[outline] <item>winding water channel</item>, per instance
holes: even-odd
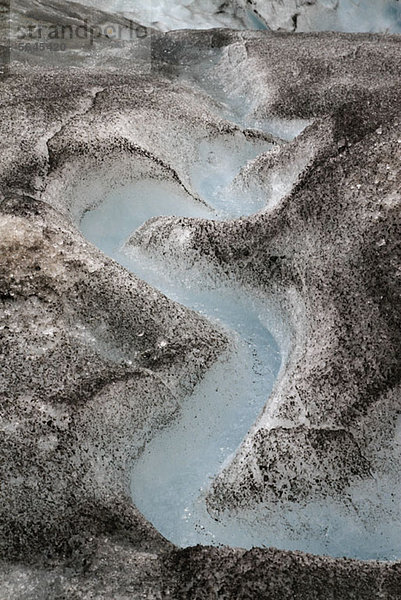
[[[205,204],[189,196],[177,184],[152,180],[139,181],[114,191],[99,206],[85,214],[81,222],[81,229],[85,236],[108,255],[171,298],[200,313],[225,329],[232,341],[231,348],[208,372],[183,404],[178,419],[148,443],[144,452],[134,465],[132,475],[132,495],[134,503],[165,537],[180,546],[203,544],[225,544],[251,546],[254,542],[247,532],[223,526],[212,519],[205,510],[204,492],[211,480],[236,450],[266,404],[282,363],[281,351],[269,325],[270,313],[263,300],[250,296],[244,290],[221,283],[212,288],[197,274],[181,277],[178,269],[176,278],[158,260],[144,254],[140,249],[126,246],[127,238],[151,217],[167,215],[221,219],[233,218],[252,213],[259,208],[253,198],[243,195],[241,203],[237,194],[230,199],[229,191],[231,182],[245,163],[271,147],[270,143],[250,144],[244,138],[242,150],[226,158],[215,144],[204,144],[199,156],[205,156],[191,179]],[[212,161],[217,152],[220,159]]]

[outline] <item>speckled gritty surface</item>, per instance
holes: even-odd
[[[268,549],[174,548],[137,512],[128,495],[129,464],[150,437],[179,413],[180,401],[229,344],[224,334],[199,316],[165,298],[88,244],[77,230],[77,219],[91,205],[74,194],[92,169],[109,187],[125,174],[134,180],[144,174],[174,180],[194,196],[187,173],[196,157],[191,151],[194,140],[231,134],[241,128],[225,121],[213,100],[180,79],[175,65],[206,49],[221,52],[212,70],[230,94],[246,91],[254,100],[252,110],[260,117],[314,120],[299,138],[270,156],[256,160],[242,175],[242,185],[270,188],[273,175],[287,172],[294,160],[299,173],[287,194],[256,216],[225,223],[159,218],[134,241],[155,254],[168,246],[171,231],[178,226],[190,232],[188,244],[171,252],[185,264],[194,264],[280,299],[292,315],[293,350],[270,407],[255,426],[235,457],[215,481],[208,499],[213,514],[265,505],[273,516],[288,501],[347,496],[355,482],[368,480],[372,472],[397,476],[399,468],[393,442],[399,412],[401,328],[400,181],[400,41],[395,37],[322,34],[298,35],[219,31],[173,33],[154,37],[152,71],[141,75],[131,69],[127,47],[111,69],[99,40],[99,61],[81,55],[79,69],[38,64],[33,57],[12,65],[9,77],[0,83],[2,146],[0,160],[1,440],[1,598],[37,599],[229,598],[371,600],[401,598],[400,564],[351,561]]]

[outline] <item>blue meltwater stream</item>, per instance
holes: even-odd
[[[133,466],[131,491],[134,503],[164,536],[179,546],[202,544],[225,544],[249,546],[253,543],[235,529],[222,526],[209,516],[205,509],[204,492],[211,480],[231,457],[266,404],[281,365],[281,353],[272,331],[275,323],[269,323],[270,313],[263,300],[250,296],[237,287],[219,284],[211,288],[199,274],[180,276],[173,277],[161,262],[126,244],[127,238],[151,217],[168,215],[217,219],[225,219],[252,213],[259,208],[252,198],[229,197],[230,184],[245,162],[272,148],[268,142],[248,143],[244,137],[242,156],[233,152],[229,160],[218,146],[204,143],[200,149],[200,166],[191,174],[194,188],[208,205],[194,199],[176,183],[147,179],[116,189],[99,206],[85,214],[81,222],[81,232],[108,255],[177,302],[197,311],[225,329],[232,342],[231,347],[208,371],[189,397],[182,403],[180,414],[174,422],[151,440]],[[216,160],[217,153],[222,159]]]
[[[237,519],[216,521],[207,513],[205,498],[209,484],[230,460],[267,403],[273,387],[289,351],[288,332],[280,315],[276,314],[266,300],[240,288],[222,282],[212,285],[199,272],[182,272],[178,263],[173,272],[157,258],[137,246],[130,246],[127,242],[135,231],[154,216],[183,216],[196,218],[228,220],[255,213],[286,194],[299,173],[299,164],[280,181],[275,181],[272,198],[266,198],[266,190],[261,188],[254,193],[241,192],[232,182],[247,162],[273,147],[259,135],[251,142],[239,131],[231,145],[222,139],[202,141],[198,149],[199,160],[189,175],[192,189],[204,202],[195,199],[177,183],[146,178],[114,189],[98,206],[84,215],[80,224],[82,233],[105,253],[172,299],[200,313],[224,329],[232,342],[229,349],[207,372],[191,394],[182,403],[181,410],[175,421],[151,439],[132,467],[131,493],[134,503],[150,522],[167,538],[180,547],[198,544],[224,544],[246,548],[265,545],[354,558],[392,560],[401,556],[398,518],[383,519],[381,515],[391,514],[400,492],[394,493],[394,479],[390,476],[362,483],[353,492],[353,501],[349,507],[328,499],[303,506],[290,506],[266,516],[262,506],[260,515],[243,515]],[[220,55],[213,49],[194,66],[194,56],[179,68],[184,81],[205,92],[224,107],[222,116],[244,129],[256,129],[290,142],[309,124],[305,121],[253,120],[253,98],[231,97],[218,78],[210,74]],[[345,0],[340,5],[346,10],[353,4]],[[370,29],[371,12],[364,12]],[[397,429],[401,447],[401,418]],[[377,519],[372,517],[377,507]]]
[[[82,233],[105,253],[174,300],[200,313],[224,329],[231,342],[228,349],[207,372],[191,393],[182,401],[181,410],[174,421],[150,440],[132,466],[131,493],[133,502],[149,521],[169,540],[181,547],[199,544],[236,546],[247,548],[262,545],[356,558],[393,560],[400,555],[399,530],[396,517],[383,521],[383,514],[392,514],[394,501],[394,480],[390,477],[361,483],[353,492],[353,504],[349,506],[332,501],[312,502],[305,506],[291,505],[267,516],[262,505],[259,512],[236,516],[224,515],[217,521],[206,511],[206,494],[211,482],[232,457],[266,405],[277,377],[289,351],[288,333],[281,317],[266,300],[235,285],[214,281],[196,270],[184,270],[180,264],[170,267],[150,252],[128,242],[134,232],[153,216],[180,216],[219,220],[237,218],[263,209],[266,198],[242,191],[232,183],[246,162],[272,148],[268,141],[249,142],[244,135],[241,143],[227,148],[222,141],[203,141],[198,149],[199,161],[190,176],[192,189],[202,200],[194,199],[178,182],[146,178],[114,188],[99,205],[84,214],[80,224]],[[376,506],[373,511],[375,518],[364,513],[371,504]],[[302,123],[293,123],[294,134],[299,133]]]

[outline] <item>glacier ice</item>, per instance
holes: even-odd
[[[164,31],[180,29],[203,29],[219,27],[228,27],[236,29],[265,29],[306,32],[313,31],[371,32],[380,32],[397,33],[401,32],[401,9],[399,0],[313,0],[306,2],[298,0],[255,0],[251,3],[247,0],[233,0],[223,3],[218,0],[83,0],[84,3],[109,12],[119,12],[145,25]]]
[[[233,186],[234,180],[240,172],[243,165],[260,155],[271,150],[273,145],[262,138],[255,141],[248,141],[239,131],[237,136],[231,136],[227,139],[222,135],[213,140],[204,140],[199,147],[199,158],[197,164],[193,165],[191,175],[192,186],[200,196],[206,200],[216,210],[220,217],[233,218],[254,213],[263,208],[264,200],[248,194],[235,193]]]
[[[232,455],[263,408],[289,350],[284,316],[266,301],[215,280],[214,287],[197,271],[183,273],[179,264],[172,267],[146,250],[124,244],[130,235],[153,216],[167,215],[186,216],[205,219],[233,219],[263,209],[267,201],[272,205],[288,192],[306,163],[302,160],[292,163],[293,170],[271,172],[271,199],[261,193],[262,185],[244,193],[245,174],[252,172],[255,163],[303,131],[311,121],[261,118],[254,111],[256,105],[242,101],[240,96],[228,95],[224,85],[201,75],[205,64],[199,61],[199,73],[181,68],[180,78],[195,83],[219,103],[223,116],[240,127],[236,130],[202,139],[194,154],[197,158],[187,174],[193,196],[176,182],[145,178],[111,191],[105,200],[84,215],[81,224],[83,233],[109,255],[173,299],[197,311],[223,327],[230,334],[232,349],[215,364],[182,405],[179,418],[150,442],[136,461],[132,473],[132,496],[135,504],[152,523],[169,539],[182,546],[197,544],[227,544],[246,547],[270,545],[338,556],[393,559],[400,555],[395,525],[397,517],[390,500],[392,477],[373,476],[373,480],[351,490],[348,504],[331,500],[291,506],[281,511],[279,517],[268,515],[270,509],[262,506],[260,512],[238,518],[223,513],[218,522],[206,511],[206,494],[211,481]],[[190,232],[178,228],[172,241],[185,249]],[[364,514],[368,502],[374,505],[378,520],[373,524]],[[244,126],[261,130],[248,138]],[[167,259],[170,249],[162,247]],[[210,57],[211,72],[215,57]]]
[[[178,264],[174,274],[161,262],[148,256],[138,248],[126,247],[125,243],[130,234],[153,216],[170,215],[212,219],[233,218],[250,213],[263,206],[260,197],[256,206],[251,194],[230,198],[230,185],[247,161],[271,149],[273,144],[264,139],[248,140],[239,130],[236,135],[202,142],[199,149],[199,164],[192,166],[191,184],[204,202],[193,198],[177,183],[148,178],[112,188],[101,202],[85,212],[79,224],[83,235],[110,256],[171,298],[197,311],[225,329],[232,340],[232,349],[214,365],[182,406],[180,417],[169,427],[151,441],[134,465],[132,476],[132,495],[135,504],[166,538],[182,546],[220,543],[250,545],[245,533],[241,539],[232,530],[218,524],[207,512],[203,492],[212,478],[234,452],[264,407],[289,348],[289,334],[286,330],[285,320],[279,309],[275,312],[266,300],[248,294],[243,290],[224,284],[211,286],[195,271],[183,274]],[[175,244],[182,242],[176,237]]]
[[[351,500],[345,504],[334,501],[316,502],[298,506],[293,505],[271,520],[261,505],[260,515],[221,516],[217,522],[207,511],[205,497],[209,484],[218,471],[229,461],[251,426],[260,415],[290,350],[289,339],[284,316],[265,300],[223,283],[214,287],[200,278],[198,272],[182,273],[178,264],[174,273],[159,260],[136,248],[124,247],[124,242],[131,232],[154,214],[181,214],[203,218],[217,218],[214,210],[193,199],[176,185],[158,181],[141,181],[116,191],[97,207],[85,214],[81,222],[81,229],[85,236],[112,257],[176,301],[180,302],[206,316],[227,331],[232,341],[232,347],[208,372],[181,406],[179,417],[150,441],[133,465],[131,494],[135,504],[166,538],[181,546],[225,544],[247,548],[267,546],[367,559],[395,559],[399,556],[398,529],[393,522],[380,519],[374,524],[363,518],[368,503],[380,502],[375,511],[392,514],[391,500],[394,484],[394,478],[378,477],[353,489]]]
[[[46,65],[20,69],[4,86],[4,119],[11,117],[1,171],[5,196],[0,205],[6,222],[2,264],[7,327],[0,326],[7,347],[2,372],[6,385],[3,513],[6,535],[0,544],[11,561],[43,563],[48,575],[2,566],[1,597],[100,596],[119,598],[131,594],[145,597],[208,588],[211,575],[235,599],[238,587],[256,585],[262,595],[290,596],[295,586],[302,597],[315,593],[340,598],[397,595],[400,576],[398,565],[329,559],[321,554],[388,559],[399,558],[399,457],[394,457],[393,424],[399,409],[399,320],[397,176],[400,133],[394,79],[400,69],[397,36],[280,35],[219,31],[152,35],[155,58],[147,77],[134,76],[128,48],[102,40],[89,57],[72,50],[58,74]],[[193,47],[193,55],[208,54],[221,85],[214,95],[221,108],[205,101],[175,68]],[[277,335],[288,320],[253,292],[222,283],[226,275],[262,290],[281,291],[292,323],[300,322],[290,356],[267,400],[272,379],[289,352],[288,338]],[[243,129],[265,129],[283,141],[287,124],[262,121],[272,115],[313,117],[313,123],[291,145]],[[119,266],[81,236],[71,220],[89,210],[83,221],[88,236],[109,253],[171,296],[208,315],[208,319],[173,302]],[[17,0],[26,9],[23,19],[54,17],[55,7],[81,16],[82,7],[59,0],[37,0],[31,12],[28,0]],[[172,548],[138,511],[129,493],[133,455],[132,496],[161,531],[181,545],[196,542],[260,547],[250,552],[229,548]],[[371,467],[362,470],[336,434],[325,436],[327,424],[344,425]],[[291,432],[280,437],[271,427],[299,424],[320,433],[314,448]],[[317,557],[262,548],[269,545],[320,553]],[[63,562],[54,580],[48,558],[56,552]],[[262,208],[268,200],[267,214],[220,222]],[[251,422],[245,445],[254,456],[234,451]],[[199,64],[199,88],[208,88],[205,64]],[[226,172],[207,168],[216,152]],[[190,213],[194,218],[157,217],[149,222],[149,215]],[[145,221],[132,244],[121,248],[126,238]],[[343,471],[353,490],[339,488]],[[46,590],[37,583],[42,577],[51,577]],[[317,487],[327,475],[328,484],[322,494]],[[260,419],[257,405],[268,401]],[[216,117],[226,116],[238,129]],[[87,67],[74,69],[75,58]],[[109,19],[89,10],[94,19]]]
[[[88,4],[109,12],[119,12],[132,19],[140,22],[146,26],[152,27],[161,31],[166,31],[180,29],[204,29],[220,27],[228,27],[236,29],[265,29],[267,25],[248,6],[240,4],[235,0],[231,2],[222,3],[221,0],[84,0],[83,4]]]
[[[248,430],[261,414],[290,351],[290,336],[284,315],[265,299],[223,282],[205,280],[197,269],[183,272],[180,264],[170,265],[136,246],[124,245],[132,233],[153,216],[171,215],[210,219],[228,219],[251,213],[256,205],[251,193],[235,195],[235,182],[242,168],[252,164],[253,157],[270,150],[272,146],[264,142],[250,143],[239,134],[231,139],[218,138],[202,142],[199,149],[199,164],[194,165],[190,175],[192,186],[204,201],[193,197],[176,182],[146,178],[110,190],[101,203],[85,213],[81,221],[81,232],[107,254],[176,301],[185,304],[224,328],[232,341],[231,349],[210,369],[181,406],[178,418],[148,443],[133,465],[131,494],[135,504],[165,537],[182,547],[201,544],[241,546],[247,548],[272,545],[279,548],[309,551],[313,553],[369,559],[380,558],[391,560],[399,556],[398,531],[395,522],[379,519],[375,524],[363,517],[368,502],[377,503],[376,514],[393,514],[390,497],[393,478],[378,477],[353,489],[350,501],[344,504],[333,500],[290,506],[272,520],[262,505],[259,514],[220,515],[218,521],[206,510],[206,493],[214,477],[232,457]],[[306,123],[277,123],[291,133],[299,132]],[[173,243],[185,246],[187,233],[183,230]],[[278,179],[275,186],[288,192],[288,186]],[[262,196],[256,202],[261,209]]]
[[[191,198],[165,196],[164,183],[140,182],[134,187],[115,193],[98,207],[86,213],[81,222],[81,229],[85,236],[112,257],[176,301],[181,302],[225,328],[232,340],[233,349],[213,366],[182,406],[180,417],[147,445],[145,451],[135,463],[132,474],[132,495],[135,504],[166,538],[181,546],[224,543],[239,544],[235,534],[217,524],[207,513],[202,493],[211,479],[234,452],[265,405],[278,373],[288,345],[283,339],[278,343],[270,332],[276,328],[285,329],[278,314],[273,321],[271,308],[259,298],[251,298],[241,290],[221,284],[214,290],[195,273],[183,278],[178,265],[175,277],[158,261],[141,253],[140,249],[123,249],[127,233],[143,222],[144,214],[156,207],[158,215],[172,210],[175,214],[213,217],[213,212],[202,205],[192,204]],[[139,202],[134,200],[141,193],[148,194],[149,203],[144,195]],[[149,196],[150,189],[154,193],[153,198]]]
[[[399,33],[401,29],[401,10],[399,0],[313,0],[309,2],[300,2],[296,0],[273,0],[268,2],[264,0],[255,0],[254,6],[267,25],[274,30],[282,30],[302,32],[317,31],[362,32],[378,32]]]
[[[107,255],[115,257],[120,261],[124,261],[124,256],[120,255],[123,243],[133,231],[155,215],[170,215],[211,218],[214,214],[212,209],[191,197],[179,186],[170,182],[147,179],[139,182],[135,182],[115,188],[101,204],[91,211],[86,212],[81,221],[81,229],[87,238],[100,247]]]

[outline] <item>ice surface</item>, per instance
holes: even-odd
[[[150,441],[132,468],[132,498],[137,507],[167,538],[181,546],[200,544],[226,544],[248,548],[255,546],[273,546],[339,556],[391,559],[401,556],[397,503],[393,491],[394,476],[373,476],[372,480],[350,490],[350,500],[344,504],[330,500],[306,505],[290,504],[279,508],[260,506],[260,510],[236,517],[223,514],[217,523],[207,512],[205,498],[208,485],[234,453],[268,402],[269,395],[289,352],[289,336],[284,315],[265,299],[215,280],[213,286],[196,268],[184,273],[178,264],[170,271],[167,265],[138,247],[124,247],[126,241],[149,217],[165,215],[197,217],[212,219],[229,219],[252,213],[288,192],[299,166],[282,180],[279,172],[272,177],[270,197],[239,190],[238,175],[248,162],[272,148],[271,143],[259,136],[249,138],[239,130],[202,141],[198,149],[198,160],[189,174],[192,188],[202,200],[195,199],[176,181],[147,177],[109,188],[99,205],[90,201],[89,187],[85,202],[91,209],[81,219],[81,231],[103,251],[171,298],[197,311],[225,328],[233,343],[231,348],[208,372],[182,404],[180,415],[175,422]],[[289,140],[307,125],[305,121],[287,122],[269,120],[261,125],[267,130]],[[241,114],[240,102],[237,98],[227,109],[246,121],[247,109]],[[185,248],[187,240],[185,230],[181,238],[174,240]],[[94,181],[94,197],[98,196],[99,185]]]
[[[181,546],[200,544],[226,544],[248,548],[255,546],[271,546],[308,551],[314,553],[370,559],[376,558],[392,560],[401,556],[398,507],[394,490],[394,474],[373,476],[372,480],[350,490],[350,500],[344,503],[327,500],[306,505],[288,504],[275,511],[262,505],[259,511],[241,514],[241,518],[223,514],[217,523],[207,512],[205,500],[206,491],[212,479],[232,456],[268,401],[268,397],[289,351],[289,336],[284,318],[265,300],[250,295],[243,290],[217,282],[212,288],[195,269],[183,274],[178,264],[174,274],[163,264],[139,248],[123,249],[126,238],[148,218],[155,215],[169,214],[216,218],[216,212],[190,197],[177,183],[154,180],[145,180],[114,191],[102,204],[84,215],[81,224],[83,233],[109,255],[172,298],[198,311],[226,329],[233,342],[232,347],[208,372],[182,404],[180,415],[175,422],[151,440],[133,466],[132,477],[132,495],[134,503],[153,524],[170,540]]]
[[[253,9],[270,29],[301,32],[320,31],[365,32],[380,32],[399,33],[401,29],[401,8],[398,0],[315,0],[308,1],[290,0],[253,0]],[[242,5],[247,0],[238,0]]]
[[[239,29],[266,29],[265,24],[257,15],[246,6],[236,1],[224,3],[219,0],[82,0],[84,4],[88,4],[109,12],[121,12],[126,16],[146,26],[150,26],[161,31],[165,31],[181,29],[204,29],[220,27]]]
[[[223,3],[219,0],[80,0],[84,3],[109,12],[121,12],[134,20],[163,31],[179,29],[204,29],[218,27],[228,27],[236,29],[281,29],[292,31],[296,25],[296,31],[380,32],[401,33],[401,8],[399,0],[318,0],[314,2],[299,2],[295,0],[255,0],[251,6],[246,0],[234,0]],[[293,15],[297,15],[296,22]]]
[[[273,145],[266,140],[260,139],[249,141],[239,131],[237,135],[226,137],[222,135],[214,140],[206,140],[201,143],[199,149],[199,160],[193,167],[191,173],[191,183],[196,192],[218,211],[218,217],[223,218],[235,218],[254,213],[263,208],[266,199],[245,194],[240,190],[237,194],[232,185],[244,164],[262,154],[272,149]]]
[[[174,275],[162,264],[137,248],[124,248],[125,240],[152,216],[168,215],[222,219],[229,219],[252,213],[263,207],[266,199],[243,193],[234,193],[233,182],[247,162],[272,149],[272,143],[264,135],[249,136],[238,130],[202,141],[197,150],[198,159],[190,173],[191,186],[204,202],[193,198],[178,182],[147,178],[126,184],[114,185],[104,194],[99,193],[99,183],[94,182],[94,200],[90,200],[90,186],[86,183],[85,204],[92,208],[81,218],[81,229],[85,236],[110,256],[173,299],[199,312],[226,329],[233,342],[232,349],[214,365],[183,404],[180,419],[152,440],[134,466],[132,477],[132,495],[135,503],[145,515],[165,536],[179,545],[222,543],[247,546],[252,545],[252,536],[247,529],[232,528],[216,522],[206,511],[204,492],[211,480],[235,451],[265,406],[289,346],[289,336],[282,315],[275,312],[266,300],[247,295],[243,290],[217,283],[212,288],[195,269],[183,274],[178,264]],[[174,240],[185,245],[185,240]],[[300,129],[296,123],[294,133]],[[96,198],[102,198],[97,206]]]
[[[317,4],[316,16],[309,18],[306,15],[305,20],[300,21],[300,31],[322,31],[326,30],[346,32],[376,32],[401,33],[401,6],[399,0],[339,0],[338,3],[331,0],[319,0]]]
[[[238,54],[236,58],[218,50],[211,49],[193,54],[187,50],[187,62],[175,66],[181,81],[188,84],[213,98],[220,110],[220,116],[228,121],[237,125],[245,130],[254,130],[268,134],[280,141],[290,141],[299,135],[312,121],[304,119],[283,119],[276,116],[266,116],[262,118],[258,115],[258,99],[248,94],[246,89],[241,89],[241,84],[233,89],[231,84],[224,81],[219,68],[221,62],[228,61],[234,70],[235,60],[241,61],[246,59],[246,50],[242,44],[234,45]],[[263,92],[268,95],[268,89]]]
[[[311,121],[306,119],[280,119],[276,117],[262,120],[256,120],[254,123],[254,127],[263,131],[268,131],[274,136],[282,140],[290,141],[297,137],[307,126],[311,124]]]
[[[120,253],[123,244],[132,232],[138,228],[153,216],[167,216],[171,215],[180,216],[212,218],[216,215],[212,210],[186,193],[180,185],[171,182],[148,179],[117,187],[113,189],[105,201],[93,210],[86,213],[81,222],[81,230],[87,238],[103,250],[106,254],[115,258],[120,262],[125,262],[125,256]]]
[[[233,340],[233,350],[221,359],[206,375],[183,405],[180,419],[148,444],[145,452],[134,466],[132,477],[132,493],[134,502],[146,516],[169,539],[182,546],[200,543],[235,543],[236,539],[232,532],[226,532],[207,514],[202,492],[230,455],[232,455],[265,405],[281,365],[281,357],[278,345],[269,329],[269,307],[259,299],[250,297],[240,290],[224,286],[212,289],[195,275],[192,280],[182,277],[178,267],[176,279],[159,263],[144,255],[138,250],[124,251],[123,244],[128,235],[151,216],[165,214],[205,217],[211,218],[216,215],[212,211],[182,192],[178,186],[158,181],[144,181],[116,191],[98,207],[86,213],[81,222],[81,230],[89,240],[96,244],[107,254],[174,299],[197,311],[226,328]]]

